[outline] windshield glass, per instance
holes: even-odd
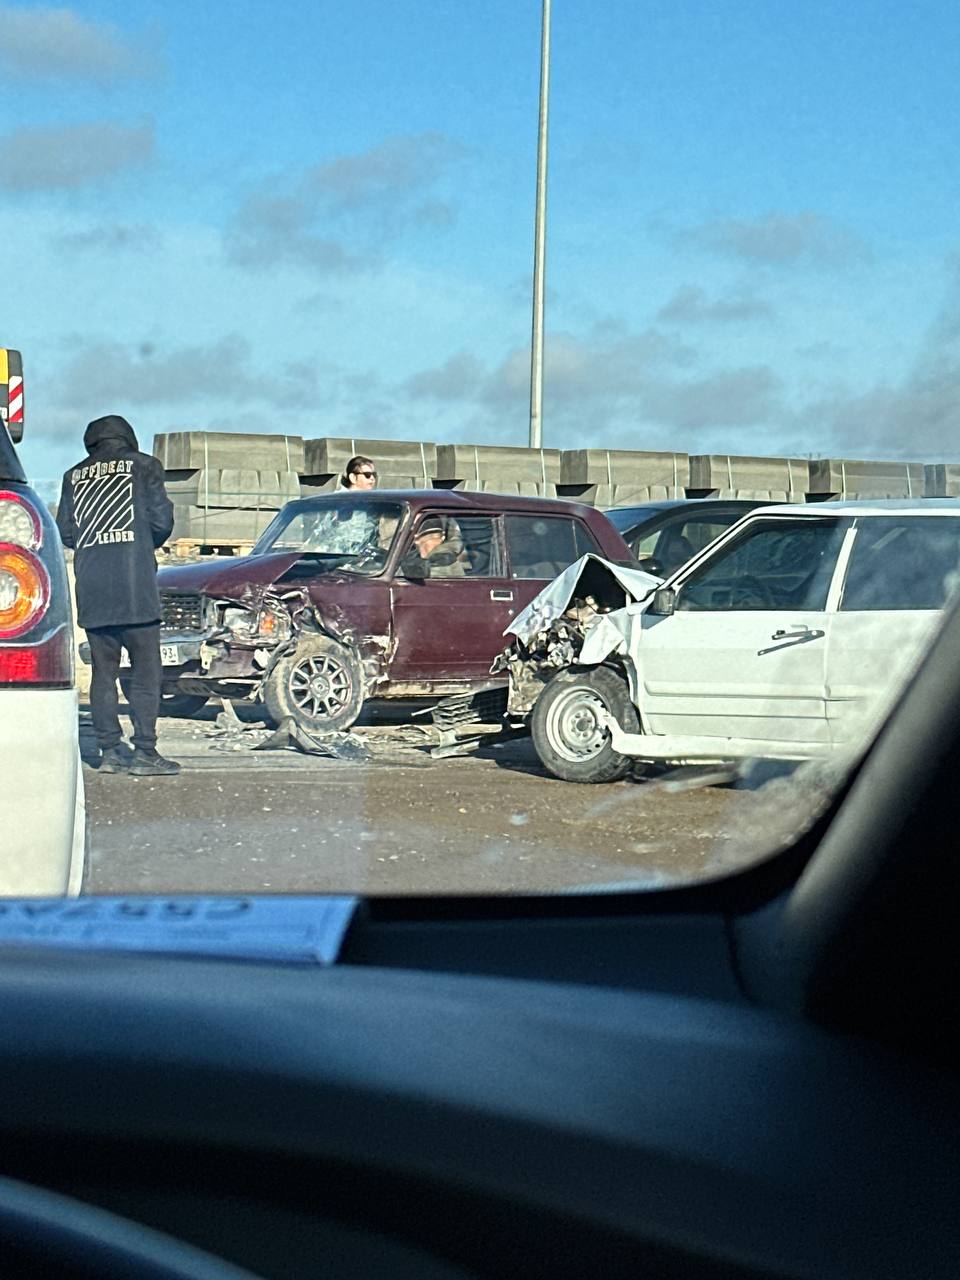
[[[357,573],[374,574],[382,571],[402,519],[404,508],[400,503],[348,497],[332,498],[288,505],[274,520],[254,547],[252,554],[261,555],[273,552],[297,551],[310,556],[339,561],[338,566]]]
[[[668,508],[660,505],[645,506],[615,509],[608,510],[604,513],[616,529],[623,534],[648,519],[655,517]]]
[[[953,169],[960,104],[955,10],[945,6],[776,6],[741,0],[650,5],[358,0],[348,5],[13,0],[0,8],[0,256],[7,268],[0,348],[0,405],[22,442],[0,433],[0,885],[1,893],[231,893],[514,894],[688,884],[776,856],[834,802],[937,635],[960,575],[960,265]]]

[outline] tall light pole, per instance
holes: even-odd
[[[543,0],[541,62],[535,224],[535,240],[534,259],[529,444],[530,448],[540,448],[542,439],[543,343],[547,162],[550,54],[551,0]]]

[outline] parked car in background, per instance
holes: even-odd
[[[749,514],[660,587],[614,611],[593,615],[572,667],[553,675],[532,707],[531,730],[538,757],[551,774],[572,781],[605,781],[624,776],[634,760],[682,762],[759,757],[805,759],[866,742],[928,644],[960,576],[960,502],[927,500],[920,502],[824,503],[814,507],[774,506]]]
[[[503,630],[548,581],[587,552],[627,564],[631,559],[627,546],[603,514],[587,506],[562,501],[443,490],[346,492],[290,502],[280,512],[249,555],[228,562],[163,568],[158,572],[163,614],[161,639],[167,694],[202,705],[209,696],[262,699],[275,722],[290,718],[309,732],[344,730],[355,721],[367,698],[417,697],[468,692],[490,681],[490,663],[503,646]]]
[[[86,820],[78,741],[78,703],[74,677],[72,610],[64,555],[53,519],[27,481],[4,418],[0,423],[0,831],[17,834],[17,839],[5,841],[0,863],[0,896],[52,896],[79,892],[83,872]],[[17,421],[14,433],[19,438],[23,422]]]
[[[662,578],[668,577],[749,511],[766,504],[759,500],[735,499],[673,499],[608,509],[605,514],[627,543],[643,570]]]

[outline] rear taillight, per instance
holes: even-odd
[[[14,491],[0,489],[0,543],[9,543],[30,550],[38,550],[42,543],[42,525],[39,514],[29,502],[20,494]]]
[[[36,626],[45,614],[50,602],[50,581],[46,568],[33,552],[9,543],[0,543],[0,641],[18,638]]]
[[[73,654],[67,588],[58,546],[51,540],[44,546],[45,523],[50,532],[50,519],[36,506],[31,494],[0,488],[0,686],[70,688],[73,684]]]
[[[39,644],[29,645],[0,645],[0,686],[18,686],[41,685],[48,687],[71,687],[73,682],[72,634],[67,627],[61,627],[55,634]]]

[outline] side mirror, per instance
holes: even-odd
[[[656,616],[671,616],[676,610],[676,591],[671,587],[661,587],[654,592],[647,612]]]
[[[638,562],[640,568],[644,571],[661,578],[666,576],[662,562],[654,557],[643,557]]]
[[[418,553],[415,547],[411,547],[402,557],[397,569],[397,575],[411,581],[425,581],[429,576],[429,565]]]

